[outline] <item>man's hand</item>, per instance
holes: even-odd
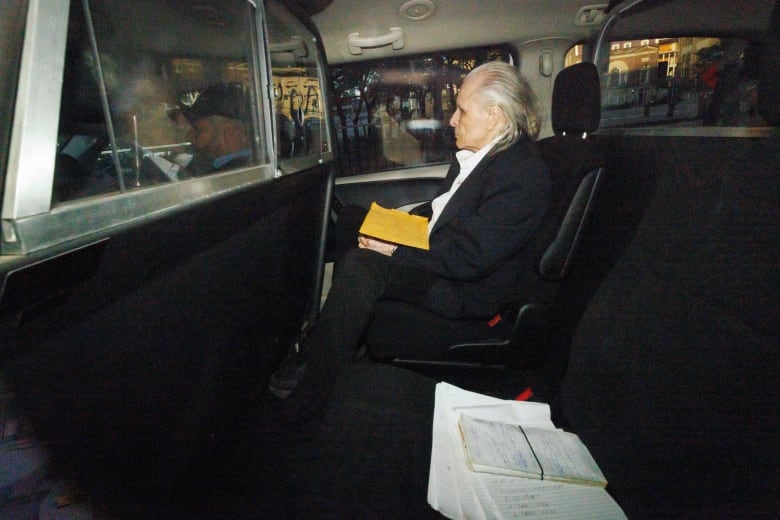
[[[384,255],[391,256],[397,248],[397,244],[390,243],[373,238],[368,237],[363,235],[359,235],[358,240],[358,247],[361,248],[369,249]]]

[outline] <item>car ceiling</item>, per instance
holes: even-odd
[[[541,39],[562,38],[575,43],[594,37],[610,14],[619,12],[628,5],[637,4],[609,26],[611,39],[657,36],[735,34],[757,40],[765,31],[775,0],[643,0],[611,1],[583,0],[470,0],[299,0],[298,4],[309,13],[321,36],[331,64],[473,46],[512,42],[519,44]],[[388,33],[393,26],[403,29],[404,44],[402,49],[393,50],[390,46],[363,49],[361,54],[351,54],[346,40],[349,34],[356,33],[362,38],[381,36]],[[606,12],[602,17],[595,10],[588,15],[587,9],[595,6]],[[464,19],[469,19],[469,32],[464,33]],[[418,21],[404,14],[421,14]]]

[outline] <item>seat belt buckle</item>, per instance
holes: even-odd
[[[519,401],[527,401],[533,397],[534,395],[531,387],[529,386],[514,398],[514,400]]]

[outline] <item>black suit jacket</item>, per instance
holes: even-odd
[[[430,251],[400,246],[393,257],[402,262],[423,267],[433,275],[433,281],[422,302],[423,306],[447,318],[488,318],[503,310],[508,303],[518,300],[517,279],[522,261],[529,261],[522,253],[523,247],[542,221],[550,204],[550,176],[535,144],[527,139],[522,139],[507,150],[485,157],[476,167],[446,205],[430,236]],[[454,160],[438,194],[448,191],[460,170],[458,161]]]

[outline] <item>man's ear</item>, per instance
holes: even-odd
[[[489,129],[492,130],[499,126],[503,125],[504,115],[503,110],[497,105],[490,105],[488,108]]]

